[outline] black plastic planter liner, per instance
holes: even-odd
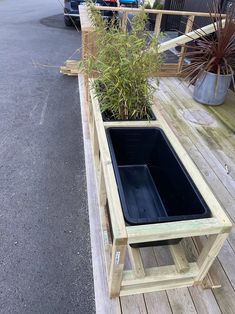
[[[162,130],[158,128],[109,128],[107,131],[107,137],[109,145],[121,202],[125,219],[128,224],[134,225],[150,223],[168,222],[175,221],[204,218],[210,216],[210,211],[196,187],[171,146]]]

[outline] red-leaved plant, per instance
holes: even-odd
[[[213,35],[208,35],[200,28],[196,31],[200,36],[204,35],[199,39],[195,40],[190,44],[182,45],[190,50],[184,55],[190,60],[189,64],[185,66],[183,72],[185,71],[186,77],[189,81],[189,84],[195,84],[198,79],[206,72],[211,72],[220,75],[234,74],[235,70],[235,10],[230,10],[225,17],[221,13],[215,1],[210,9],[210,15],[211,23],[214,23],[214,27],[215,31]],[[234,77],[233,79],[233,86],[234,84]]]

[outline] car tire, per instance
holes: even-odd
[[[64,22],[67,27],[69,27],[73,26],[73,24],[72,20],[70,16],[64,16]]]

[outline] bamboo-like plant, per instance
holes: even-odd
[[[145,30],[146,20],[146,14],[142,11],[133,17],[131,30],[127,31],[120,27],[115,18],[111,21],[105,21],[93,5],[89,3],[89,11],[93,22],[95,26],[96,40],[96,55],[89,58],[86,64],[90,72],[96,73],[97,78],[95,81],[95,93],[99,100],[102,111],[108,119],[130,120],[135,119],[149,119],[151,110],[152,101],[152,97],[154,90],[149,81],[149,77],[151,73],[158,71],[161,61],[158,51],[158,43],[156,37],[150,38],[149,33]]]

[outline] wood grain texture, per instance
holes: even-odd
[[[234,180],[230,177],[231,173],[227,174],[224,166],[226,158],[229,158],[229,164],[234,166],[234,150],[235,138],[229,127],[220,120],[210,109],[195,102],[192,98],[192,89],[187,87],[186,84],[172,78],[161,78],[160,87],[156,95],[158,99],[158,107],[187,151],[201,172],[222,205],[229,215],[233,222],[235,221]],[[235,270],[234,260],[235,240],[235,234],[233,229],[227,241],[224,245],[219,255],[219,261],[216,259],[211,268],[209,273],[213,281],[221,283],[221,288],[213,290],[203,290],[198,287],[190,287],[189,290],[198,313],[231,313],[235,312],[234,276]],[[212,118],[212,123],[203,125],[202,120],[197,123],[199,111],[202,118],[209,112]],[[190,122],[185,115],[186,111],[191,113],[191,117],[196,119],[189,119],[195,122]],[[234,94],[230,94],[232,98],[232,103],[235,101]]]
[[[83,131],[83,135],[85,158],[86,173],[87,185],[88,207],[89,212],[90,232],[91,240],[92,260],[94,283],[96,310],[96,314],[104,314],[108,313],[115,314],[121,314],[120,304],[118,299],[110,299],[108,295],[108,289],[106,277],[106,269],[104,259],[104,253],[103,245],[102,232],[100,226],[99,215],[97,215],[98,203],[97,194],[95,193],[96,189],[95,180],[95,172],[92,160],[93,160],[92,153],[91,141],[89,133],[88,118],[86,108],[86,99],[84,93],[84,78],[81,74],[79,77],[80,102]]]

